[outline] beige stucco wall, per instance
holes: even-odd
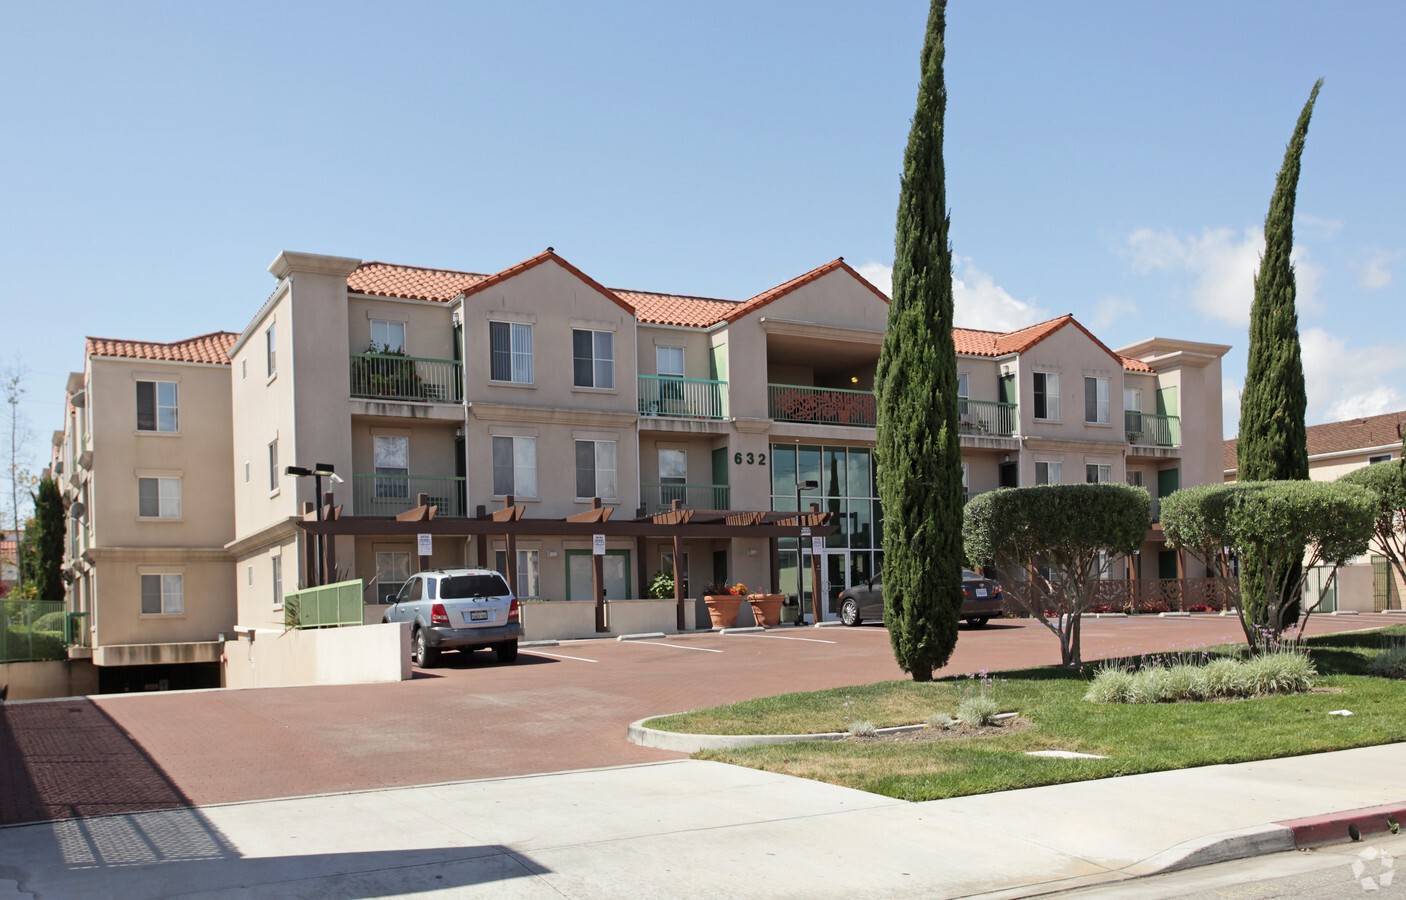
[[[353,296],[347,300],[347,348],[349,355],[366,353],[371,340],[371,320],[377,320],[403,323],[405,327],[405,352],[407,356],[428,359],[453,360],[453,325],[450,307],[446,304],[437,302],[391,298]]]
[[[231,688],[271,687],[297,685],[379,683],[408,680],[411,676],[409,649],[409,623],[319,629],[257,632],[225,643],[224,686]]]
[[[8,685],[7,701],[47,699],[90,695],[98,693],[98,671],[88,659],[78,660],[56,660],[32,662],[0,663],[0,684]]]

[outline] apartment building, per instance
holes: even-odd
[[[887,317],[887,298],[839,259],[741,302],[604,287],[550,249],[495,274],[429,269],[285,251],[272,263],[276,289],[232,346],[233,539],[239,623],[257,627],[282,623],[281,598],[295,586],[317,580],[315,530],[325,537],[328,578],[361,577],[370,603],[394,592],[420,562],[418,534],[431,533],[430,565],[486,564],[504,569],[523,598],[586,599],[591,596],[591,533],[605,533],[604,582],[609,598],[640,597],[652,573],[673,567],[674,542],[652,523],[675,502],[701,513],[680,549],[688,596],[697,596],[708,582],[732,581],[791,594],[810,589],[811,547],[777,524],[781,514],[817,505],[834,526],[817,559],[826,618],[840,590],[880,570],[882,525],[875,484],[873,380]],[[1068,315],[1010,334],[957,330],[964,467],[969,492],[1024,483],[1127,480],[1161,495],[1182,485],[1219,480],[1221,345],[1155,339],[1113,352]],[[1146,577],[1184,575],[1154,526],[1136,565]],[[288,467],[336,472],[321,483],[331,498],[321,525],[309,527],[315,480],[287,474]],[[434,522],[396,522],[423,494],[438,511]]]
[[[1406,416],[1403,411],[1310,426],[1305,429],[1309,461],[1309,479],[1316,481],[1334,481],[1348,472],[1375,463],[1401,459]],[[1402,598],[1406,596],[1406,586],[1383,554],[1374,549],[1363,557],[1343,567],[1333,576],[1328,566],[1310,573],[1306,585],[1308,603],[1318,602],[1320,611],[1353,611],[1366,612],[1403,608]],[[1223,478],[1228,482],[1238,480],[1237,439],[1223,441]]]
[[[171,687],[219,686],[220,632],[231,633],[235,620],[233,565],[225,546],[232,538],[234,521],[229,349],[238,334],[217,332],[171,343],[87,338],[83,371],[69,374],[64,429],[54,433],[50,472],[59,485],[69,514],[64,563],[68,610],[81,614],[70,658],[92,658],[102,692]]]

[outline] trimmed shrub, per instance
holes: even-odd
[[[1127,703],[1134,675],[1123,668],[1109,666],[1098,670],[1084,698],[1086,701],[1106,703]]]
[[[877,735],[877,729],[874,724],[866,721],[858,720],[850,723],[848,729],[848,733],[853,736],[860,737],[872,737]]]
[[[992,724],[997,714],[1001,711],[999,705],[994,698],[983,694],[974,694],[961,700],[958,706],[955,718],[958,723],[974,727]]]
[[[1292,651],[1279,651],[1262,654],[1247,661],[1243,665],[1248,674],[1252,693],[1258,695],[1306,692],[1312,685],[1316,670],[1306,654]]]
[[[1370,667],[1371,674],[1381,677],[1400,679],[1406,679],[1406,646],[1396,646],[1381,653],[1372,660]]]

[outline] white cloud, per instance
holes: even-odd
[[[1238,232],[1228,228],[1204,229],[1200,235],[1183,237],[1167,231],[1139,228],[1128,236],[1126,254],[1136,271],[1145,274],[1158,271],[1189,276],[1193,281],[1188,292],[1195,306],[1209,317],[1237,326],[1247,326],[1254,295],[1254,278],[1258,270],[1264,245],[1262,232],[1252,227]],[[1296,303],[1301,310],[1317,310],[1317,288],[1322,280],[1322,269],[1311,261],[1308,249],[1302,244],[1296,244],[1291,257],[1296,273]]]
[[[1238,381],[1228,378],[1222,378],[1223,430],[1223,439],[1233,439],[1238,435],[1241,392],[1243,388],[1243,381]]]
[[[1406,345],[1349,346],[1347,340],[1319,328],[1311,328],[1300,334],[1308,404],[1308,424],[1331,422],[1380,414],[1406,409],[1406,392],[1400,387],[1406,367]]]
[[[1107,329],[1117,320],[1125,316],[1138,314],[1139,308],[1136,302],[1130,299],[1115,297],[1107,297],[1096,304],[1093,310],[1091,321],[1087,323],[1094,332],[1101,332]]]
[[[1048,313],[1034,303],[1016,299],[994,281],[993,277],[975,267],[970,258],[953,256],[954,323],[959,327],[997,331],[1012,331],[1051,317]],[[869,261],[855,268],[858,272],[886,294],[892,296],[892,267],[876,261]]]
[[[1406,251],[1391,252],[1376,247],[1366,261],[1355,266],[1361,269],[1360,285],[1364,288],[1372,290],[1378,290],[1383,289],[1391,285],[1393,276],[1390,266],[1397,260],[1401,258]]]
[[[1315,236],[1319,236],[1330,241],[1343,228],[1343,222],[1339,220],[1322,218],[1308,214],[1300,213],[1295,215],[1296,225],[1303,229],[1315,232]]]

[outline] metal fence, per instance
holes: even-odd
[[[353,397],[373,399],[460,402],[463,398],[462,365],[459,361],[409,357],[396,354],[367,353],[350,355],[351,393]]]
[[[428,493],[430,504],[438,506],[436,516],[460,518],[465,517],[467,508],[466,479],[462,477],[383,474],[353,474],[353,514],[360,516],[393,516],[415,507],[418,493]]]
[[[66,657],[65,626],[65,605],[62,601],[2,600],[0,604],[0,663],[62,659]]]
[[[820,388],[804,386],[769,384],[769,415],[772,420],[875,427],[877,419],[876,399],[872,391]]]
[[[1171,415],[1162,415],[1132,411],[1125,411],[1125,425],[1126,439],[1129,443],[1162,447],[1174,447],[1180,445],[1179,417]]]
[[[299,590],[284,596],[285,626],[289,628],[309,628],[363,624],[363,582],[359,579]]]
[[[639,375],[639,414],[714,419],[726,418],[726,381],[661,376]]]
[[[1007,437],[1012,436],[1016,433],[1017,418],[1017,404],[989,401],[978,401],[958,398],[959,434]]]
[[[729,510],[730,488],[725,484],[681,484],[641,483],[641,501],[648,516],[671,508],[673,499],[678,499],[685,508],[705,510]]]

